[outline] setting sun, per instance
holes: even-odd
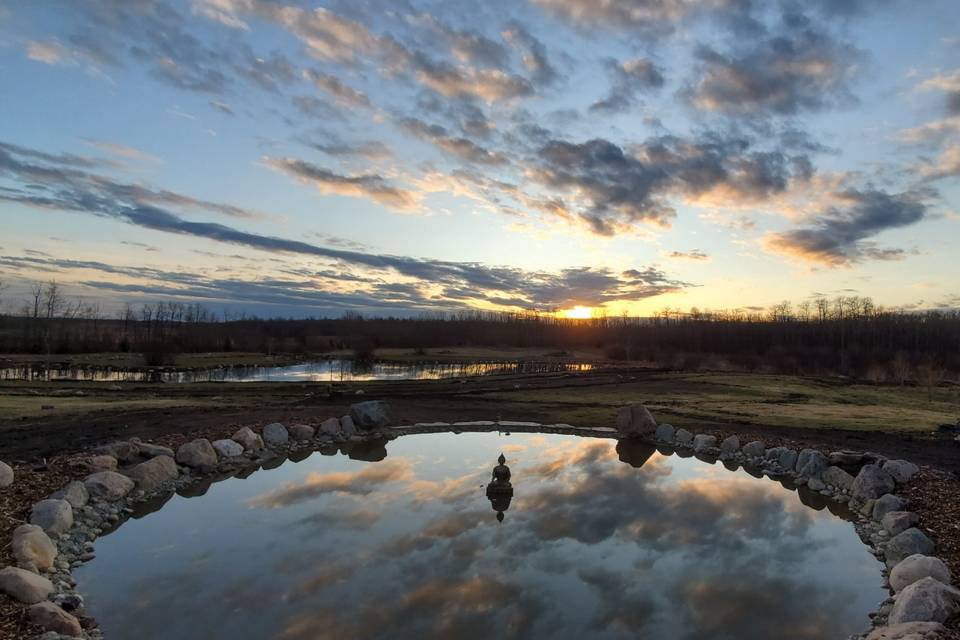
[[[591,307],[577,306],[564,312],[564,317],[571,319],[590,319],[593,315],[593,310]]]

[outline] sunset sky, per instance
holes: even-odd
[[[269,316],[338,316],[348,309],[378,315],[464,309],[606,310],[647,316],[662,308],[753,308],[814,296],[863,295],[892,308],[960,307],[960,19],[956,0],[703,0],[317,1],[299,0],[0,0],[0,275],[6,312],[22,303],[31,282],[55,279],[72,295],[114,310],[126,302],[178,300]]]

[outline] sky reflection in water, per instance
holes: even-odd
[[[290,459],[275,469],[194,489],[203,498],[175,496],[158,511],[127,523],[97,543],[97,559],[75,572],[81,590],[109,638],[274,638],[323,640],[337,638],[643,638],[697,639],[840,638],[865,627],[868,613],[884,598],[879,564],[856,537],[853,527],[805,493],[809,507],[779,483],[690,458],[660,455],[647,445],[549,435],[441,434],[403,437],[383,447],[369,444],[346,455],[313,455],[296,463]],[[482,490],[502,450],[512,470],[515,495],[502,525]]]

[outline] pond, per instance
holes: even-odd
[[[67,368],[32,366],[24,366],[0,368],[0,380],[53,380],[119,382],[138,382],[159,381],[177,383],[200,382],[342,382],[384,380],[429,380],[501,374],[534,374],[589,371],[593,368],[591,364],[578,362],[540,362],[528,361],[494,362],[417,363],[377,362],[364,363],[347,359],[333,359],[283,366],[266,367],[240,366],[180,371],[169,369]]]
[[[868,614],[885,598],[880,563],[869,553],[840,509],[817,493],[798,494],[777,482],[692,458],[661,454],[647,444],[554,435],[473,433],[405,436],[388,443],[328,450],[241,478],[232,478],[173,496],[160,510],[140,514],[97,541],[97,558],[75,570],[78,587],[108,639],[242,639],[489,638],[814,639],[844,638],[868,627]],[[512,471],[513,497],[506,506],[498,499],[502,523],[483,489],[501,451]]]

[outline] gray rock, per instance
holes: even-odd
[[[755,459],[762,458],[765,454],[766,450],[765,445],[762,441],[754,441],[749,443],[742,448],[742,452],[748,459]]]
[[[888,460],[883,465],[883,469],[891,475],[897,483],[907,483],[915,474],[919,472],[919,467],[909,461],[900,459],[901,460]]]
[[[325,420],[320,424],[319,429],[320,433],[327,436],[334,437],[341,433],[342,422],[336,418],[330,418]]]
[[[676,431],[675,436],[675,440],[678,445],[683,446],[689,446],[692,444],[694,437],[692,433],[684,428],[681,428]]]
[[[51,498],[65,500],[69,503],[73,509],[78,509],[85,506],[89,500],[89,496],[85,486],[81,481],[73,481],[61,489],[51,494]]]
[[[796,451],[788,448],[783,448],[777,460],[780,467],[786,471],[790,471],[794,470],[797,462],[798,455]]]
[[[126,496],[134,487],[134,481],[123,475],[113,471],[101,471],[90,475],[84,480],[84,484],[89,494],[92,498],[96,498],[108,501],[116,501]]]
[[[289,440],[289,435],[287,430],[283,424],[279,423],[272,423],[267,425],[263,428],[262,435],[264,441],[267,446],[274,447],[286,445]]]
[[[117,441],[115,442],[100,446],[94,449],[95,453],[103,455],[109,455],[124,463],[132,463],[138,458],[140,451],[138,445],[132,442],[124,441]]]
[[[876,628],[867,636],[866,640],[937,640],[945,629],[942,624],[934,622],[911,622]]]
[[[872,513],[872,518],[877,521],[881,521],[886,514],[895,511],[900,511],[904,510],[908,503],[904,499],[892,494],[886,494],[875,501]]]
[[[846,450],[830,453],[828,458],[831,465],[843,466],[844,467],[856,467],[863,463],[864,459],[864,454],[861,452]]]
[[[896,565],[890,573],[889,580],[891,587],[896,593],[923,578],[930,577],[949,585],[951,581],[951,573],[943,561],[935,557],[918,554],[914,554],[905,558]]]
[[[740,446],[739,438],[735,435],[731,435],[722,441],[720,447],[721,457],[731,457],[739,450]]]
[[[852,487],[854,481],[854,477],[842,469],[836,466],[829,466],[820,474],[820,478],[827,484],[842,489],[849,491]]]
[[[941,623],[960,611],[960,590],[945,584],[931,577],[925,577],[905,587],[897,596],[892,610],[887,622],[892,625],[908,622],[917,622],[932,621]]]
[[[25,524],[17,527],[13,532],[11,548],[19,566],[28,570],[45,571],[51,568],[58,554],[57,548],[43,529],[37,525]]]
[[[892,476],[878,465],[874,464],[868,464],[861,468],[853,483],[851,490],[852,495],[860,500],[873,499],[877,499],[886,494],[892,492],[895,488],[895,482]]]
[[[73,524],[73,511],[70,503],[65,500],[55,499],[44,499],[32,505],[30,523],[41,527],[49,534],[60,534],[66,532]]]
[[[618,432],[624,436],[633,437],[653,434],[656,430],[657,424],[651,413],[647,409],[644,405],[637,403],[622,408],[618,413],[615,426]],[[354,415],[355,422],[359,423]]]
[[[676,429],[671,425],[666,423],[662,423],[657,426],[655,433],[655,437],[656,441],[664,443],[673,443]]]
[[[292,439],[296,441],[307,441],[312,439],[315,434],[315,430],[312,426],[301,424],[290,426],[289,430],[289,434]]]
[[[261,436],[248,427],[243,427],[233,434],[232,439],[242,445],[245,450],[250,451],[262,450],[264,447],[264,443]]]
[[[905,511],[893,511],[884,515],[881,521],[881,525],[892,537],[915,525],[919,520],[919,516],[913,512]]]
[[[149,458],[153,458],[159,456],[167,456],[173,458],[175,454],[171,448],[151,443],[146,443],[139,441],[134,441],[137,445],[142,456]]]
[[[86,460],[86,466],[91,473],[95,473],[101,471],[116,471],[118,464],[116,458],[111,455],[101,454],[103,455],[94,455]]]
[[[904,559],[914,554],[929,555],[934,551],[935,545],[923,532],[915,528],[908,528],[890,539],[885,549],[886,565],[891,568]]]
[[[50,631],[72,637],[78,637],[82,635],[82,627],[77,619],[52,602],[41,602],[29,607],[29,618],[32,623],[46,631]]]
[[[355,426],[359,430],[367,430],[381,428],[389,425],[391,421],[390,409],[387,403],[383,401],[367,401],[351,405],[349,414]]]
[[[7,567],[0,571],[0,591],[20,602],[31,604],[45,600],[55,588],[49,579],[26,570],[15,567]]]
[[[703,434],[697,434],[694,438],[693,444],[694,452],[703,453],[715,448],[716,448],[717,439],[715,436]]]
[[[0,461],[0,487],[7,487],[13,484],[14,480],[14,472],[12,468],[4,462]]]
[[[134,466],[125,472],[127,476],[131,478],[139,489],[148,492],[154,491],[179,477],[179,471],[177,465],[173,458],[165,455],[160,455]]]
[[[826,457],[818,451],[811,449],[803,449],[799,453],[795,469],[797,473],[804,477],[813,478],[820,478],[822,474],[828,467],[829,463]]]
[[[348,415],[340,417],[340,432],[346,437],[351,437],[357,433],[357,429],[352,418]]]
[[[216,467],[218,460],[217,454],[208,439],[200,438],[184,444],[177,449],[176,456],[176,462],[189,467],[199,469],[203,471],[210,470]]]
[[[221,458],[234,458],[242,455],[244,451],[244,447],[240,444],[232,439],[222,439],[214,441],[211,445],[213,448]]]
[[[808,480],[807,485],[811,490],[818,491],[822,491],[827,487],[823,480],[817,477],[810,477]]]

